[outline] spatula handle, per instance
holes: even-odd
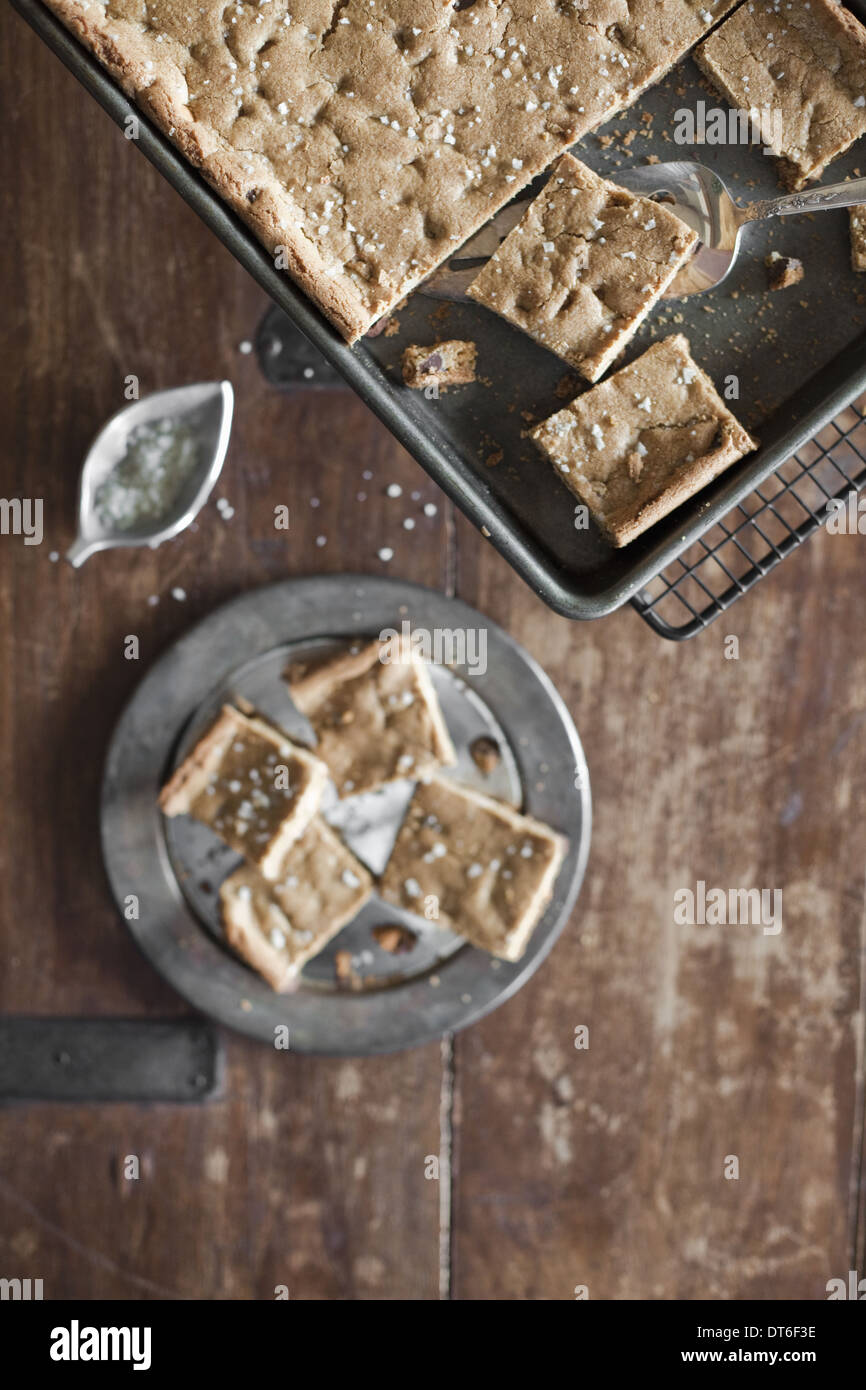
[[[767,219],[772,217],[866,204],[866,177],[833,185],[821,186],[773,199],[754,202],[740,208],[742,223]]]

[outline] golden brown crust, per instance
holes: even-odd
[[[629,192],[593,172],[568,153],[556,162],[546,185],[467,290],[468,294],[526,332],[529,336],[571,364],[591,383],[597,381],[621,352],[696,246],[697,234],[664,206]]]
[[[692,359],[687,338],[676,333],[650,347],[642,355],[533,429],[531,435],[571,491],[587,506],[594,519],[615,547],[626,545],[758,445],[718,397],[712,381]]]
[[[380,885],[381,897],[420,915],[430,916],[480,948],[511,962],[520,958],[551,896],[569,842],[540,821],[515,811],[511,806],[437,775],[417,786]]]
[[[369,898],[374,884],[370,874],[321,817],[315,817],[304,833],[288,850],[275,881],[268,881],[250,865],[241,866],[221,884],[220,897],[226,937],[233,948],[279,992],[291,987],[307,961],[314,957],[353,918]]]
[[[786,0],[780,11],[764,3],[744,4],[696,50],[695,58],[702,71],[735,109],[767,113],[772,134],[771,152],[779,157],[779,173],[786,186],[796,191],[820,176],[829,163],[866,132],[866,29],[848,9],[832,0]]]
[[[278,186],[261,188],[252,204],[248,197],[250,180],[245,172],[242,157],[200,122],[195,121],[159,71],[153,79],[144,66],[149,59],[120,43],[105,27],[104,15],[92,13],[80,0],[44,0],[47,5],[87,47],[160,129],[171,134],[174,143],[273,254],[283,247],[288,264],[284,267],[302,290],[312,298],[347,341],[354,341],[370,327],[370,313],[349,282],[338,282],[328,274],[315,247],[286,216],[285,198]]]

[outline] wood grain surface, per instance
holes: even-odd
[[[665,644],[628,609],[593,626],[570,625],[541,604],[349,391],[278,393],[246,351],[267,303],[252,281],[7,6],[0,15],[4,59],[2,179],[11,206],[3,222],[2,495],[44,498],[45,543],[0,535],[0,934],[2,1012],[169,1017],[186,1009],[135,949],[110,900],[98,851],[97,804],[102,762],[112,723],[149,663],[195,620],[238,591],[282,576],[349,570],[398,575],[456,592],[506,627],[543,665],[572,709],[589,757],[596,820],[588,874],[574,918],[548,961],[514,1000],[454,1041],[368,1062],[297,1059],[230,1036],[224,1098],[201,1107],[16,1105],[0,1113],[0,1276],[43,1277],[47,1298],[270,1298],[281,1283],[298,1299],[571,1299],[582,1285],[592,1298],[824,1298],[827,1279],[866,1267],[862,1166],[866,897],[861,816],[866,790],[866,650],[862,640],[863,538],[819,535],[696,641]],[[78,465],[93,433],[120,404],[129,373],[145,391],[225,375],[237,389],[236,423],[219,494],[236,509],[226,522],[211,502],[192,531],[155,552],[105,552],[77,572],[49,558],[72,541]],[[697,884],[783,889],[783,930],[675,926],[674,893]],[[401,521],[430,500],[438,510],[408,533]],[[274,531],[273,507],[290,506],[290,532]],[[140,637],[140,662],[124,660],[124,637]],[[137,1183],[122,1177],[128,1154],[142,1159]],[[439,1182],[424,1177],[431,1155],[441,1159]],[[726,659],[726,636],[739,638],[739,659]],[[589,1048],[574,1047],[579,1026],[589,1028]]]

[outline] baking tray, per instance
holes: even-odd
[[[654,338],[679,329],[689,335],[696,358],[718,382],[732,373],[740,380],[740,399],[730,403],[746,425],[760,434],[761,448],[624,550],[612,550],[596,532],[573,529],[574,499],[523,434],[528,423],[561,407],[566,365],[495,316],[469,303],[444,310],[417,291],[397,316],[399,333],[369,338],[349,349],[311,303],[274,266],[263,248],[162,134],[155,129],[91,56],[37,0],[12,0],[22,15],[119,125],[134,111],[139,120],[139,147],[298,327],[544,601],[567,617],[592,620],[611,612],[631,598],[729,512],[866,388],[866,312],[858,303],[865,288],[849,267],[847,213],[839,210],[752,227],[738,266],[719,291],[679,304],[668,302],[639,333],[626,357],[632,358]],[[758,148],[678,145],[673,138],[675,113],[698,103],[724,107],[687,59],[631,108],[574,148],[597,171],[615,177],[617,167],[647,159],[698,158],[715,168],[742,199],[772,196],[779,191],[772,162]],[[470,337],[478,343],[480,382],[430,400],[399,386],[399,355],[407,341],[431,342],[436,337]],[[801,257],[807,269],[802,288],[766,294],[762,258],[772,246]],[[857,147],[833,165],[829,179],[843,179],[858,166]],[[615,136],[638,131],[629,150]]]

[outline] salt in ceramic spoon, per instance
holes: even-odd
[[[97,551],[116,546],[156,546],[179,533],[192,522],[210,494],[221,472],[230,436],[234,398],[230,382],[226,381],[194,384],[157,392],[120,410],[104,426],[89,449],[82,469],[79,492],[79,535],[65,557],[76,568]]]

